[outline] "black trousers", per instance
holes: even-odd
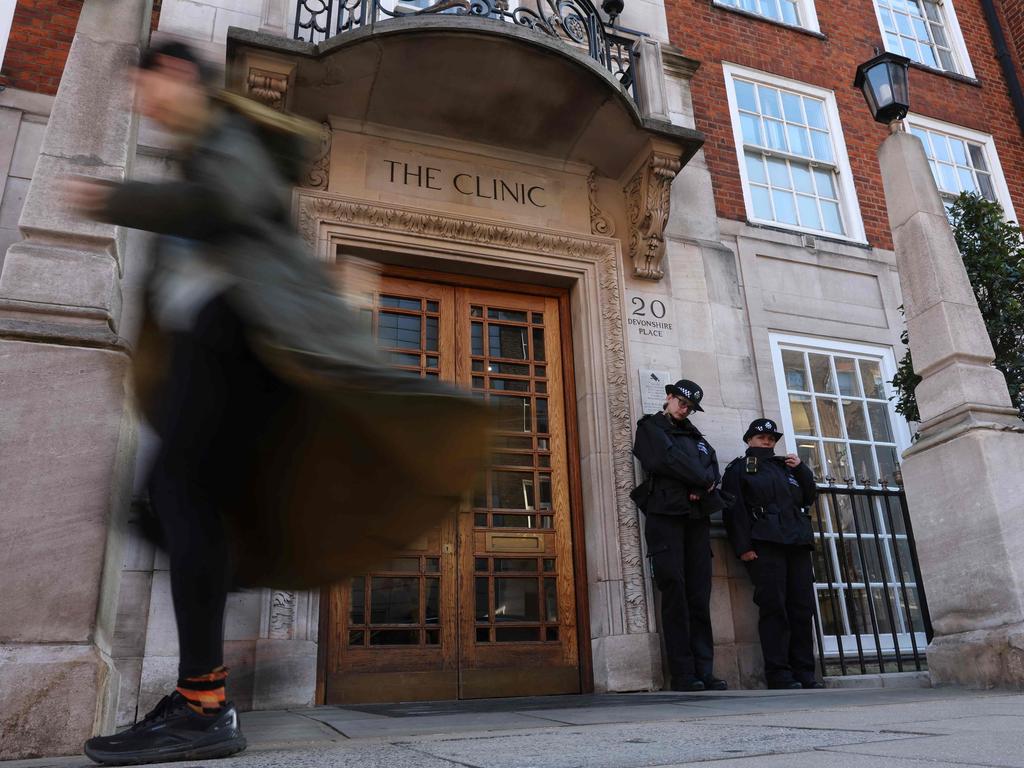
[[[245,480],[245,470],[251,449],[259,439],[265,415],[286,397],[286,387],[256,358],[246,340],[244,325],[222,295],[200,310],[191,330],[171,335],[169,367],[153,425],[162,442],[149,479],[150,503],[160,523],[169,557],[171,588],[180,648],[179,677],[202,675],[223,664],[224,611],[231,580],[230,550],[221,505]]]
[[[693,677],[707,677],[712,674],[714,645],[710,615],[712,559],[709,536],[710,526],[708,519],[693,519],[684,516],[648,515],[645,521],[645,533],[655,581],[661,594],[662,625],[671,676],[676,683]]]
[[[758,541],[754,543],[758,558],[746,565],[754,586],[754,600],[759,609],[759,634],[764,660],[766,677],[769,684],[793,681],[805,682],[815,680],[815,666],[813,649],[813,618],[815,607],[814,577],[811,554],[807,549]]]

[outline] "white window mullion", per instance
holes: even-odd
[[[768,224],[807,233],[864,243],[865,236],[834,92],[736,65],[724,63],[727,91],[748,218],[753,223]]]
[[[814,0],[712,0],[716,5],[733,8],[755,14],[778,23],[802,28],[816,33],[820,31]]]
[[[955,11],[952,0],[874,0],[876,14],[885,49],[890,52],[905,56],[918,63],[938,70],[949,71],[971,77],[975,75]]]
[[[860,364],[877,365],[883,382],[891,381],[895,373],[895,358],[891,349],[772,333],[770,337],[773,363],[786,443],[788,452],[797,452],[794,423],[789,401],[789,394],[809,394],[805,392],[790,389],[786,381],[782,355],[783,350],[804,353],[805,371],[814,405],[813,412],[820,453],[824,453],[824,432],[817,406],[817,396],[837,398],[837,412],[842,423],[840,438],[832,438],[846,445],[848,457],[853,457],[842,402],[845,397],[862,406],[867,423],[869,440],[857,439],[858,444],[869,445],[873,448],[895,446],[897,456],[910,445],[910,432],[905,421],[896,414],[892,402],[870,396],[861,376]],[[828,356],[835,392],[815,392],[807,353]],[[857,361],[856,375],[861,382],[860,394],[842,395],[835,366],[835,357],[850,358]],[[892,436],[892,440],[877,439],[871,420],[870,404],[884,404],[888,430]],[[892,393],[885,387],[882,392],[887,396]],[[823,464],[822,471],[828,466]]]
[[[993,137],[988,134],[911,113],[906,120],[908,129],[921,140],[941,196],[949,204],[961,191],[978,191],[984,196],[1001,204],[1009,221],[1017,221],[1009,190],[1000,162]],[[968,190],[960,176],[961,171],[971,176],[975,190]],[[964,158],[958,160],[954,146],[963,147]],[[943,168],[947,174],[952,173],[954,183],[944,180]],[[983,174],[987,177],[987,184],[983,184],[978,178]]]

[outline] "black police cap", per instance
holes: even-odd
[[[776,422],[772,420],[763,418],[752,421],[743,437],[743,441],[747,442],[754,436],[760,434],[768,434],[773,435],[777,441],[782,438],[783,434],[778,430]]]
[[[670,394],[679,397],[684,398],[691,403],[696,411],[703,411],[704,409],[699,405],[703,397],[703,391],[697,384],[692,381],[683,379],[678,381],[674,384],[666,385],[665,388],[666,394]]]

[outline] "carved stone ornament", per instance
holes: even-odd
[[[665,252],[664,232],[669,218],[671,183],[682,167],[681,159],[676,155],[658,152],[652,152],[646,163],[640,168],[624,189],[630,227],[629,245],[634,277],[657,280],[664,276],[663,263]]]
[[[329,183],[329,176],[332,133],[329,123],[324,122],[321,127],[320,146],[318,152],[303,181],[303,186],[308,188],[326,190]]]
[[[288,87],[288,76],[260,69],[250,68],[247,80],[248,94],[265,105],[277,110],[283,110]]]
[[[605,401],[609,423],[615,493],[615,514],[623,583],[625,628],[628,633],[650,633],[646,580],[641,549],[638,513],[629,495],[634,485],[631,420],[622,308],[622,277],[616,244],[603,238],[566,235],[502,223],[453,217],[406,208],[386,207],[327,193],[314,193],[300,187],[296,192],[295,210],[299,232],[311,249],[327,259],[320,233],[327,226],[338,225],[365,230],[370,237],[384,232],[443,244],[458,243],[501,248],[513,254],[528,253],[587,262],[596,267],[603,358],[599,367],[605,377]]]
[[[593,234],[605,236],[614,236],[615,231],[614,222],[601,209],[597,201],[597,191],[596,170],[592,170],[588,178],[588,185],[589,201],[591,224],[591,230]]]
[[[275,640],[317,641],[319,626],[319,594],[318,590],[306,591],[293,591],[274,589],[264,589],[260,621],[260,638]]]
[[[292,639],[294,635],[296,595],[293,591],[273,590],[271,594],[271,600],[269,626],[269,637],[273,639]]]

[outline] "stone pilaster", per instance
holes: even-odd
[[[260,32],[286,37],[291,37],[290,22],[290,12],[292,5],[288,0],[263,0],[261,11],[261,19]]]
[[[669,123],[670,119],[661,47],[658,41],[649,37],[642,37],[635,43],[635,50],[642,65],[638,67],[637,80],[640,107],[645,117]]]
[[[127,355],[119,333],[125,237],[118,228],[81,219],[69,212],[61,195],[61,176],[78,175],[117,180],[126,177],[134,150],[133,88],[128,74],[149,26],[149,0],[85,0],[19,225],[25,239],[9,248],[0,275],[0,462],[0,522],[6,539],[18,544],[0,549],[0,748],[0,759],[79,752],[84,738],[112,729],[118,680],[109,656],[119,580],[120,550],[134,440],[125,387]]]
[[[922,419],[919,440],[904,455],[903,472],[935,635],[928,649],[929,670],[935,682],[987,687],[1024,687],[1024,486],[1024,424],[1016,417],[1003,375],[991,365],[994,355],[982,318],[919,139],[907,133],[894,133],[884,143],[879,154],[915,368],[923,380],[915,391]]]

